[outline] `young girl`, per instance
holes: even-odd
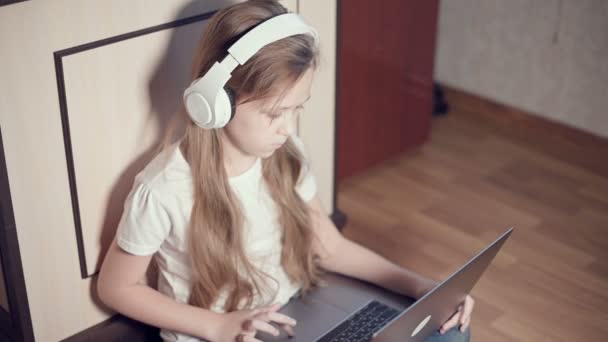
[[[115,238],[105,258],[98,280],[98,292],[102,301],[118,312],[161,329],[161,337],[166,341],[260,341],[254,337],[259,330],[276,336],[279,332],[273,323],[292,336],[296,322],[277,311],[298,291],[305,293],[319,283],[322,271],[335,272],[368,281],[415,298],[430,290],[436,283],[417,274],[399,267],[369,250],[342,237],[325,212],[317,195],[315,180],[305,156],[303,143],[293,132],[294,121],[309,97],[313,76],[318,64],[318,44],[313,28],[309,32],[290,35],[263,46],[242,65],[236,65],[227,80],[225,101],[234,101],[233,118],[208,120],[209,109],[186,96],[186,111],[190,116],[186,128],[177,141],[168,144],[137,176],[124,208]],[[212,69],[215,63],[230,57],[227,50],[245,34],[267,20],[288,13],[277,1],[261,0],[240,3],[219,11],[210,19],[200,43],[193,67],[193,84]],[[470,316],[474,301],[468,296],[456,313],[430,341],[468,341]],[[153,256],[158,268],[158,291],[141,282]]]

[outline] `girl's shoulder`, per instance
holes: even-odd
[[[135,177],[135,182],[142,184],[152,191],[157,193],[166,194],[171,192],[188,190],[191,186],[191,174],[189,166],[181,153],[178,143],[174,143],[160,152],[151,160],[145,166]]]

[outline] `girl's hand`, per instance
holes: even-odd
[[[280,308],[279,304],[272,305],[258,308],[257,309],[236,311],[224,314],[222,322],[218,328],[214,341],[223,342],[263,342],[255,337],[257,331],[263,331],[272,335],[277,336],[280,334],[279,330],[269,322],[275,322],[291,336],[295,334],[292,328],[296,325],[296,321],[292,318],[277,312]]]
[[[460,324],[460,331],[464,332],[470,323],[471,317],[471,313],[474,306],[474,302],[473,298],[468,294],[462,304],[458,307],[457,312],[448,320],[442,325],[439,331],[443,334],[454,327]]]

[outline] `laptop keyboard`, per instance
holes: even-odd
[[[400,311],[377,301],[374,300],[359,310],[339,325],[318,340],[318,342],[346,342],[369,341],[375,332],[379,330],[392,319],[400,313]]]

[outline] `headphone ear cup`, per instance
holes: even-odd
[[[229,118],[227,123],[231,121],[235,114],[236,108],[236,98],[235,93],[232,89],[228,87],[224,87],[224,89],[228,97],[228,99],[230,103],[230,118]]]
[[[212,124],[207,128],[221,128],[228,124],[234,115],[234,93],[228,88],[224,87],[218,92],[216,100],[216,109],[214,112],[214,120]]]
[[[184,92],[184,99],[185,105],[187,112],[192,120],[200,127],[204,127],[214,120],[212,110],[207,99],[200,93],[194,89],[193,90],[192,85]],[[193,84],[196,82],[195,80]]]

